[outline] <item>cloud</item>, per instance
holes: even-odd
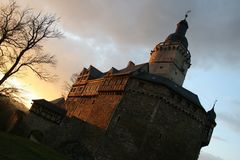
[[[226,142],[227,140],[221,137],[217,136],[212,136],[212,138],[219,141]]]
[[[225,123],[227,127],[228,127],[234,131],[240,133],[240,120],[239,116],[238,116],[234,114],[235,115],[225,114],[219,114],[218,117],[219,115],[219,119]]]
[[[227,127],[231,129],[231,130],[235,132],[240,133],[240,110],[239,105],[240,107],[240,101],[234,100],[236,101],[232,101],[231,105],[231,109],[230,111],[232,112],[228,112],[220,113],[216,116],[219,118],[220,122],[221,120],[226,126]]]
[[[200,1],[186,0],[179,1],[173,0],[133,0],[123,1],[113,0],[109,1],[93,0],[84,1],[74,0],[51,0],[33,1],[29,0],[24,2],[19,1],[22,5],[32,7],[35,9],[53,13],[60,17],[60,25],[65,29],[67,38],[76,38],[80,37],[83,41],[88,40],[92,40],[97,44],[99,48],[103,47],[104,53],[89,45],[83,46],[83,43],[69,47],[69,44],[62,44],[61,48],[70,52],[75,52],[70,50],[79,50],[79,55],[90,60],[84,62],[90,64],[100,66],[100,69],[105,69],[111,66],[118,67],[124,67],[129,60],[133,60],[137,63],[143,63],[149,61],[149,54],[156,44],[163,41],[171,33],[175,31],[176,25],[184,16],[186,10],[192,10],[188,18],[189,25],[189,29],[186,36],[189,42],[189,49],[192,55],[192,67],[208,68],[214,65],[219,65],[232,68],[240,65],[239,61],[240,57],[238,53],[238,44],[240,44],[240,18],[238,15],[240,7],[240,1],[236,0],[229,0],[228,2],[221,0],[204,0]],[[97,58],[86,58],[87,55],[97,55]],[[66,53],[58,50],[58,55]],[[59,48],[58,44],[51,47]],[[78,65],[82,65],[80,60]],[[67,65],[64,63],[58,65]],[[70,43],[73,41],[68,39]],[[111,48],[106,49],[106,46]],[[81,54],[86,53],[86,56]],[[103,62],[100,65],[99,61]]]
[[[201,152],[201,153],[198,160],[223,160],[223,159],[217,156],[215,156],[209,153],[203,152]]]
[[[115,46],[117,46],[118,52],[125,56],[132,50],[138,47],[142,49],[142,53],[134,53],[140,56],[144,56],[146,50],[150,51],[158,42],[164,41],[168,34],[174,32],[177,22],[183,18],[186,10],[191,9],[192,11],[188,19],[189,23],[189,29],[187,36],[189,43],[189,48],[192,54],[193,60],[193,66],[200,66],[204,63],[212,63],[223,64],[227,66],[237,65],[240,58],[237,47],[240,42],[240,32],[238,32],[240,25],[240,18],[238,14],[240,7],[240,2],[236,0],[232,0],[227,2],[216,0],[209,2],[208,0],[198,1],[193,1],[187,0],[181,1],[169,0],[171,1],[160,0],[148,0],[150,1],[140,0],[122,1],[102,1],[98,0],[80,1],[75,0],[65,1],[53,1],[48,1],[49,6],[57,15],[61,17],[62,25],[71,31],[82,37],[91,38],[95,39],[99,42],[104,42],[104,39],[111,39]]]
[[[112,66],[120,69],[126,66],[127,62],[132,59],[136,64],[148,62],[149,58],[149,54],[156,44],[163,41],[171,33],[175,31],[176,25],[184,16],[186,10],[192,10],[188,18],[189,28],[187,36],[189,43],[189,49],[192,55],[192,67],[207,68],[216,65],[233,68],[240,65],[239,61],[240,57],[238,46],[240,43],[240,18],[238,15],[240,8],[240,1],[236,0],[231,0],[227,1],[221,0],[204,0],[200,1],[192,0],[184,0],[180,1],[174,0],[127,0],[129,1],[109,0],[104,1],[98,0],[89,0],[85,1],[73,0],[48,0],[34,1],[30,0],[22,1],[18,0],[19,4],[24,7],[26,6],[31,7],[35,10],[42,10],[45,12],[55,13],[60,19],[60,27],[63,28],[66,35],[66,39],[56,40],[46,43],[45,50],[56,55],[58,59],[57,73],[59,74],[61,79],[67,80],[73,73],[79,71],[84,67],[88,67],[91,64],[103,71],[109,70]]]

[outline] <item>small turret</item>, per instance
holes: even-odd
[[[217,101],[217,99],[214,103],[214,104],[211,110],[208,111],[206,116],[207,116],[206,130],[205,131],[204,137],[202,142],[202,146],[207,146],[209,143],[212,136],[213,130],[217,124],[216,125],[215,119],[216,121],[216,114],[214,110],[215,105]]]
[[[214,110],[214,107],[212,107],[212,109],[207,112],[207,117],[210,121],[215,122],[216,116],[216,114]]]

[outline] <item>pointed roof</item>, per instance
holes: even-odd
[[[136,65],[131,61],[129,61],[127,67],[127,68],[130,67],[134,67]]]
[[[65,101],[66,100],[62,97],[58,98],[54,100],[50,101],[52,103],[58,106],[64,105]]]
[[[90,65],[88,69],[89,73],[89,78],[87,79],[94,79],[102,77],[104,74],[105,73],[103,73],[94,67],[95,66]]]
[[[85,74],[88,70],[84,67],[82,71],[81,70],[80,74]]]
[[[106,73],[110,73],[113,74],[118,72],[119,71],[115,68],[113,67]]]
[[[173,43],[178,42],[182,44],[187,50],[188,46],[188,42],[186,37],[185,36],[186,32],[188,28],[188,24],[186,20],[186,19],[182,20],[177,24],[177,27],[175,33],[170,34],[165,40],[164,42],[167,43]]]
[[[145,67],[148,67],[148,63],[142,63],[144,64],[134,65],[130,65],[129,67],[129,65],[125,68],[121,70],[119,70],[119,72],[115,75],[122,74],[129,74],[140,70]]]

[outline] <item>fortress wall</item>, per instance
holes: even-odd
[[[104,140],[98,149],[96,156],[98,160],[107,159],[123,160],[126,159],[140,159],[144,160],[149,159],[157,160],[158,159],[171,160],[175,159],[186,160],[196,160],[200,151],[202,135],[204,129],[206,117],[205,113],[199,108],[190,102],[174,92],[163,86],[139,80],[133,79],[127,87],[127,91],[119,105],[112,119]]]
[[[89,124],[76,118],[65,118],[61,124],[60,126],[54,126],[48,129],[46,132],[48,136],[44,137],[44,139],[43,143],[44,143],[52,148],[53,148],[60,152],[73,158],[75,157],[89,158],[91,159],[93,155],[105,132],[105,130]]]

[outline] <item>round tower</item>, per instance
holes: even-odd
[[[181,86],[183,84],[187,71],[191,64],[191,57],[190,53],[187,48],[188,48],[188,42],[186,37],[185,36],[188,26],[186,19],[180,21],[177,25],[176,31],[168,36],[165,40],[165,41],[158,44],[151,53],[151,56],[149,62],[149,72],[152,74],[160,75],[169,79]]]

